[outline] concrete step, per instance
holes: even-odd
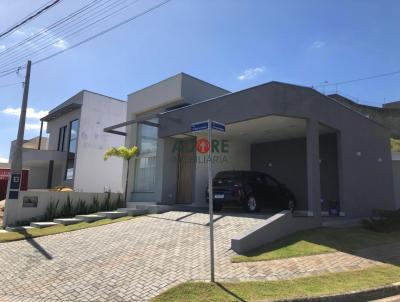
[[[79,223],[84,221],[82,219],[74,218],[57,218],[59,219],[54,219],[53,221],[58,224],[67,225],[68,225]]]
[[[31,222],[30,225],[32,227],[39,228],[43,228],[59,225],[58,223],[52,222]]]
[[[99,220],[104,219],[104,216],[102,216],[95,214],[90,214],[86,215],[76,215],[75,218],[80,219],[83,221],[88,222],[93,222]]]
[[[157,205],[157,203],[155,202],[127,202],[126,204],[126,208],[135,208],[139,205]]]
[[[127,212],[129,216],[138,216],[148,214],[148,210],[146,209],[127,208],[121,208],[116,210],[121,211],[125,211]]]
[[[172,206],[168,205],[158,205],[154,204],[156,205],[137,205],[136,208],[142,210],[146,210],[151,214],[159,214],[167,212],[172,210],[173,208]]]
[[[5,232],[22,232],[26,231],[30,229],[31,229],[35,228],[31,226],[17,226],[15,227],[6,227]]]
[[[128,216],[128,212],[126,211],[108,211],[104,212],[98,212],[97,215],[102,216],[104,218],[114,219],[122,217]]]

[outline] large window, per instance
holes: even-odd
[[[158,129],[155,127],[143,124],[138,124],[138,135],[137,144],[139,148],[140,155],[135,161],[135,170],[134,191],[137,192],[146,192],[146,193],[155,191],[155,183],[156,161],[157,146],[158,136]]]
[[[76,154],[77,146],[78,131],[79,121],[75,120],[70,123],[69,139],[67,160],[65,178],[67,180],[72,180],[74,177],[74,170]]]
[[[64,151],[65,139],[65,137],[67,126],[66,126],[59,128],[59,135],[58,142],[57,151]]]

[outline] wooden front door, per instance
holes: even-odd
[[[193,189],[192,191],[194,176],[196,155],[194,145],[195,147],[196,140],[194,137],[189,139],[181,140],[180,142],[181,144],[178,153],[178,170],[177,193],[177,203],[182,204],[190,204],[193,202],[192,197]]]

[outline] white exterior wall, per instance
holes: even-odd
[[[22,221],[30,221],[34,218],[40,218],[46,214],[46,208],[51,202],[55,203],[59,200],[58,209],[59,211],[69,196],[74,207],[79,200],[84,200],[88,206],[93,202],[93,198],[97,197],[100,202],[104,202],[107,195],[103,193],[92,193],[70,192],[59,192],[37,191],[21,191],[19,194],[19,199],[15,200],[7,200],[6,208],[7,206],[6,225],[9,226],[14,225]],[[38,202],[37,207],[23,207],[23,198],[26,197],[38,197]],[[113,193],[110,196],[112,202],[116,202],[119,194]]]
[[[213,177],[219,172],[226,170],[250,170],[251,160],[250,144],[240,141],[228,140],[228,153],[218,153],[214,154],[219,158],[215,163],[214,161],[212,167]],[[208,155],[197,152],[197,160],[195,173],[194,198],[194,203],[197,205],[202,205],[206,204],[205,199],[205,192],[208,181],[208,165],[206,159]],[[206,135],[202,135],[198,138],[207,138]],[[221,157],[226,156],[226,161]],[[217,136],[212,139],[219,139]]]
[[[125,138],[122,136],[106,133],[102,130],[107,127],[119,123],[125,118],[126,114],[127,103],[114,99],[108,97],[85,91],[81,111],[81,116],[79,122],[79,128],[77,152],[75,164],[74,187],[75,191],[90,192],[104,192],[104,190],[110,190],[113,192],[123,192],[122,176],[123,166],[123,159],[111,158],[107,161],[104,161],[104,154],[107,149],[111,147],[118,147],[124,144]]]

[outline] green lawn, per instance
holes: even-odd
[[[38,228],[28,229],[25,231],[14,232],[0,233],[0,242],[6,242],[25,239],[28,238],[32,238],[50,235],[79,230],[94,227],[105,225],[118,222],[126,221],[135,218],[129,216],[128,217],[124,217],[116,219],[104,219],[89,223],[87,222],[83,222],[67,226],[59,225],[51,227],[39,229]]]
[[[349,272],[333,273],[317,276],[280,281],[266,281],[212,284],[203,282],[194,283],[192,282],[182,284],[168,290],[152,300],[154,302],[208,302],[257,301],[271,299],[285,299],[336,294],[388,285],[400,281],[400,268],[393,265],[380,265],[373,268]]]
[[[339,251],[350,252],[367,247],[385,244],[395,242],[399,242],[400,238],[400,232],[386,233],[379,233],[360,227],[352,227],[350,228],[321,228],[295,233],[256,250],[232,258],[232,262],[244,262],[261,261],[286,258],[311,255]]]

